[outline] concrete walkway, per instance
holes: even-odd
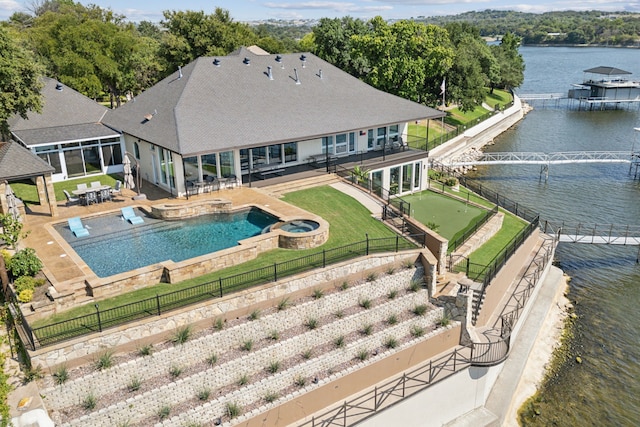
[[[344,183],[345,182],[339,182],[330,185],[337,190],[354,198],[364,206],[371,212],[374,217],[378,218],[382,218],[382,206],[381,202],[377,200],[373,197],[358,188],[358,187]]]

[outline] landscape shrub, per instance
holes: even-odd
[[[18,294],[17,298],[19,302],[26,303],[32,301],[33,297],[33,290],[29,289],[25,289],[18,293]]]
[[[37,279],[31,276],[21,276],[14,281],[14,288],[18,294],[24,290],[33,290],[37,287],[42,285],[46,281],[43,279]]]
[[[42,263],[36,254],[34,248],[26,248],[16,252],[12,258],[7,268],[14,277],[29,276],[35,276],[42,268]]]

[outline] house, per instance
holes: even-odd
[[[296,166],[320,163],[400,145],[406,137],[408,122],[443,117],[441,112],[373,88],[310,53],[277,55],[242,48],[226,57],[201,57],[186,65],[121,107],[107,112],[100,122],[122,133],[126,150],[137,158],[142,177],[177,196],[188,194],[188,184],[215,180],[247,182],[258,173],[263,177],[271,172],[286,172]],[[370,179],[385,188],[395,188],[396,194],[426,188],[427,152],[417,152],[403,162],[384,165],[370,172]]]
[[[15,114],[8,122],[12,138],[30,150],[54,169],[51,178],[53,182],[99,174],[121,172],[123,158],[121,134],[100,123],[108,109],[89,98],[50,78],[43,78],[43,106],[42,113],[29,112],[27,120]]]

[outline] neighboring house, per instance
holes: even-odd
[[[41,113],[30,112],[26,120],[15,114],[8,122],[12,138],[29,149],[53,168],[52,178],[54,182],[98,174],[122,172],[123,148],[120,134],[100,123],[108,109],[87,97],[50,78],[43,78],[44,86],[41,92],[43,96],[43,108]]]
[[[282,171],[314,161],[325,161],[330,157],[352,156],[401,142],[406,135],[408,122],[442,117],[443,113],[411,101],[377,90],[311,54],[271,55],[241,47],[237,52],[225,57],[202,57],[183,67],[121,107],[107,111],[102,123],[123,133],[126,150],[137,158],[143,178],[178,196],[186,194],[188,182],[199,182],[215,178],[230,178],[246,182],[250,174],[277,168]],[[424,189],[426,185],[427,152],[417,152],[413,158],[371,171],[370,179],[386,188],[396,187],[398,193]]]

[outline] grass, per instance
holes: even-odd
[[[84,398],[82,402],[82,406],[84,409],[89,411],[94,409],[97,405],[97,397],[91,392]]]
[[[67,368],[66,365],[62,365],[54,372],[53,376],[56,384],[59,385],[64,384],[69,378],[69,373]]]
[[[472,263],[483,265],[488,265],[501,250],[520,232],[527,226],[527,223],[523,220],[503,210],[505,214],[501,229],[496,234],[475,251],[470,254],[469,259]]]
[[[438,234],[451,241],[458,234],[479,219],[485,215],[485,211],[475,206],[448,196],[431,191],[424,191],[413,195],[403,196],[406,201],[410,203],[413,217],[423,224],[434,223],[438,225]]]
[[[180,345],[186,343],[190,338],[192,334],[192,328],[190,325],[186,325],[176,330],[173,335],[171,339],[172,342],[177,345],[180,344]]]
[[[100,371],[109,368],[113,365],[114,360],[113,359],[113,351],[107,351],[99,355],[95,362],[95,366],[96,370]]]
[[[366,234],[372,239],[388,237],[394,237],[395,233],[380,221],[373,218],[368,210],[356,200],[328,186],[323,186],[289,193],[284,197],[285,201],[322,217],[330,223],[330,235],[328,241],[320,248],[304,250],[276,249],[262,254],[256,259],[239,265],[173,284],[161,283],[103,300],[98,303],[100,311],[154,297],[158,294],[163,294],[194,286],[255,269],[318,252],[364,240]],[[39,327],[81,316],[95,313],[95,307],[90,303],[34,322],[32,327]],[[358,223],[358,227],[353,227],[354,223]]]

